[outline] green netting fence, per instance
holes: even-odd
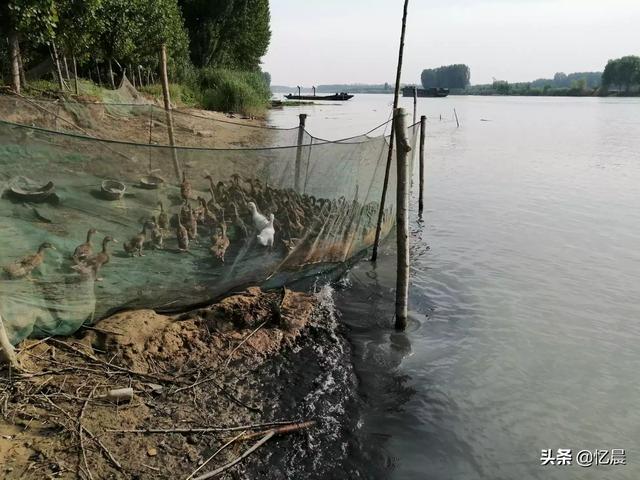
[[[314,138],[306,132],[302,146],[297,144],[299,130],[294,128],[288,146],[277,145],[288,138],[289,130],[259,128],[263,148],[172,147],[155,143],[114,140],[118,131],[107,132],[111,138],[95,138],[102,126],[94,124],[74,130],[82,117],[97,123],[101,115],[115,115],[125,125],[140,114],[133,105],[90,105],[68,102],[58,104],[59,111],[76,112],[68,123],[47,114],[38,103],[8,96],[1,102],[15,102],[20,111],[0,123],[0,258],[3,268],[0,284],[0,311],[13,344],[24,338],[72,334],[84,323],[91,324],[111,312],[123,308],[176,309],[206,301],[239,286],[249,284],[280,285],[309,272],[316,272],[348,261],[372,245],[388,149],[388,137],[361,136],[332,143]],[[392,167],[382,233],[388,233],[395,220],[395,171]],[[73,257],[77,247],[86,243],[88,232],[94,230],[88,254]],[[156,111],[161,118],[164,112],[145,104],[137,108]],[[415,145],[417,128],[413,125],[409,133]],[[188,249],[180,240],[185,234],[189,240]],[[176,177],[176,162],[184,177]],[[258,129],[233,125],[233,129]],[[218,122],[207,119],[218,129]]]

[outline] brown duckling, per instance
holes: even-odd
[[[102,278],[98,277],[99,272],[102,267],[109,262],[111,257],[109,252],[107,246],[109,242],[117,243],[117,240],[109,236],[105,236],[102,242],[102,251],[92,257],[88,258],[83,265],[78,266],[78,268],[82,268],[84,264],[84,266],[90,267],[93,271],[96,281],[102,281]]]
[[[55,250],[55,247],[48,242],[43,242],[39,247],[36,254],[28,255],[13,263],[2,268],[11,279],[17,279],[22,278],[30,274],[33,270],[41,265],[44,260],[44,251],[47,249],[51,249]]]
[[[197,216],[190,204],[187,210],[187,221],[186,226],[188,234],[190,240],[195,240],[198,236],[198,231]]]
[[[215,192],[216,188],[214,185],[213,177],[209,174],[204,177],[204,178],[209,180],[210,184],[209,190],[210,192],[211,198],[208,204],[208,208],[217,215],[222,211],[222,207],[220,205],[217,201]]]
[[[200,202],[202,211],[203,212],[202,217],[202,223],[206,226],[213,228],[218,222],[216,215],[210,210],[207,204],[205,199],[202,197],[198,197],[198,201]]]
[[[158,222],[157,222],[155,217],[152,217],[148,223],[148,227],[150,231],[150,235],[152,247],[156,249],[163,249],[164,235],[162,230],[159,226]]]
[[[240,216],[238,210],[237,205],[233,202],[234,216],[233,223],[237,236],[242,239],[248,239],[249,235],[247,226]]]
[[[177,214],[178,222],[176,233],[179,247],[180,251],[188,251],[189,247],[189,235],[187,230],[182,223],[181,215]]]
[[[93,254],[93,247],[91,241],[92,236],[98,231],[94,228],[88,230],[86,238],[86,242],[80,245],[76,248],[72,257],[73,262],[77,264],[83,261],[87,258]]]
[[[160,229],[168,229],[169,227],[169,221],[167,213],[164,210],[163,204],[162,202],[158,202],[158,204],[160,208],[160,212],[157,218],[157,224]]]
[[[191,183],[187,180],[186,176],[186,172],[183,172],[183,177],[181,185],[181,195],[184,200],[187,201],[192,198],[192,188]]]
[[[143,252],[142,254],[144,243],[146,239],[147,224],[146,221],[143,225],[141,232],[123,244],[123,247],[126,253],[133,257],[137,252],[140,257],[144,256]]]
[[[227,230],[226,223],[223,221],[220,226],[216,228],[216,232],[211,238],[211,244],[210,251],[215,258],[222,263],[226,262],[225,261],[225,255],[228,248],[230,244],[230,241],[227,235]]]

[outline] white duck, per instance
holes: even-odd
[[[261,230],[259,235],[257,235],[258,242],[263,246],[271,248],[273,247],[275,231],[274,226],[274,215],[275,214],[271,213],[266,227]]]
[[[251,212],[252,216],[252,220],[254,225],[256,229],[260,232],[266,228],[269,224],[269,220],[262,214],[258,210],[254,202],[248,202],[248,207]]]

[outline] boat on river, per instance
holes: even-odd
[[[342,92],[330,95],[298,95],[288,94],[284,97],[289,100],[314,100],[345,101],[350,100],[354,95]]]
[[[417,90],[417,96],[420,97],[443,98],[448,96],[450,92],[448,88],[435,88],[419,89],[415,89],[415,87],[404,87],[402,90],[403,97],[414,97],[414,89]]]

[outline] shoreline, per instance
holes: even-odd
[[[171,317],[144,310],[124,312],[105,319],[78,338],[28,340],[22,343],[17,355],[28,374],[21,376],[4,371],[0,379],[4,434],[0,441],[0,460],[7,479],[49,474],[74,479],[80,470],[98,472],[98,478],[166,478],[187,477],[215,450],[242,431],[248,434],[245,442],[238,438],[199,474],[234,460],[269,429],[289,425],[299,426],[242,464],[241,470],[297,468],[299,462],[271,461],[271,454],[295,445],[303,449],[327,428],[326,420],[313,415],[316,381],[300,382],[294,386],[281,377],[287,371],[300,375],[290,364],[298,351],[307,352],[322,345],[324,349],[341,350],[344,359],[345,340],[336,338],[331,313],[323,304],[321,294],[313,295],[286,290],[263,292],[255,287],[205,308]],[[130,400],[119,403],[107,397],[110,389],[130,387],[134,392]],[[287,400],[287,389],[294,389],[298,401]],[[159,432],[135,433],[128,430],[155,430]],[[300,398],[312,403],[301,409]],[[274,389],[281,393],[273,398]]]

